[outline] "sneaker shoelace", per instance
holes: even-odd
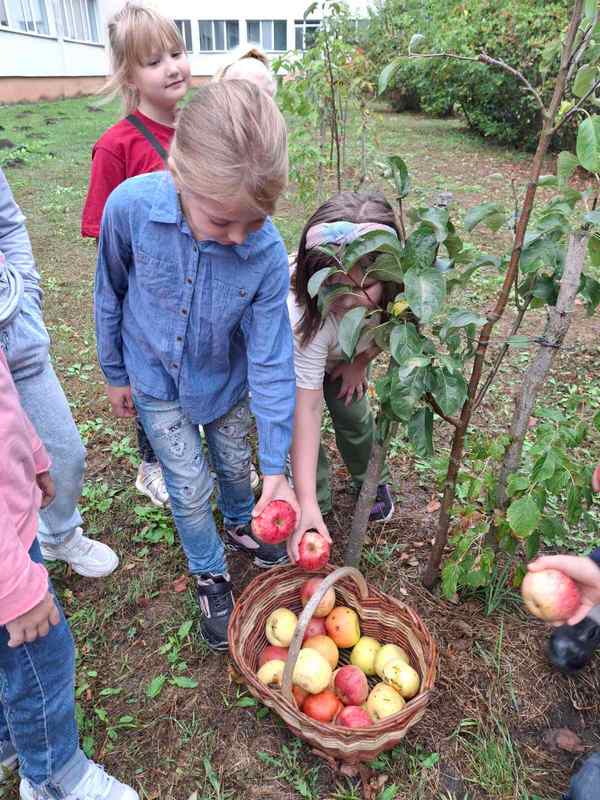
[[[202,612],[208,618],[222,616],[230,610],[230,590],[220,595],[207,595],[200,592],[198,596]],[[224,576],[200,576],[197,580],[197,584],[199,588],[225,582],[229,580],[229,575]]]
[[[156,463],[145,467],[143,471],[143,483],[149,488],[154,488],[158,483],[161,489],[164,481],[160,464]]]

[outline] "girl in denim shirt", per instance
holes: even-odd
[[[299,509],[283,472],[291,440],[295,393],[292,336],[286,305],[289,280],[286,249],[269,216],[287,182],[287,148],[285,122],[271,98],[250,82],[231,80],[202,86],[181,114],[169,158],[169,171],[138,176],[122,183],[109,197],[102,220],[95,290],[95,307],[98,354],[114,414],[123,417],[138,414],[163,469],[176,526],[192,574],[197,577],[202,634],[213,649],[227,648],[227,623],[233,604],[231,581],[210,505],[212,485],[197,426],[202,424],[220,489],[218,504],[224,519],[226,547],[250,554],[257,566],[268,567],[286,560],[285,545],[265,545],[254,538],[248,522],[272,499],[283,498]],[[250,482],[250,450],[247,438],[251,408],[257,422],[263,490],[255,509]]]

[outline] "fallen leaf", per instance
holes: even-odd
[[[433,513],[440,509],[441,505],[440,501],[436,498],[432,498],[429,502],[424,509],[426,513]]]
[[[399,591],[403,596],[407,596],[408,594],[408,590],[405,588],[400,586]]]
[[[562,728],[558,729],[550,729],[545,732],[543,737],[543,741],[546,746],[552,749],[558,748],[570,752],[583,752],[586,748],[582,741],[574,732],[567,728]]]
[[[185,592],[187,585],[189,579],[187,575],[182,575],[173,582],[172,585],[173,590],[177,593]]]

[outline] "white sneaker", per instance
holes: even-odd
[[[73,537],[66,543],[53,544],[46,542],[40,542],[42,556],[47,561],[59,560],[68,563],[75,572],[85,577],[103,577],[111,574],[118,567],[119,559],[115,552],[107,545],[99,541],[93,540],[83,535],[82,529],[78,526]]]
[[[149,498],[155,506],[162,508],[169,502],[169,496],[166,487],[161,467],[159,463],[142,462],[139,467],[135,485],[136,489],[142,494]]]
[[[102,767],[90,761],[88,768],[83,778],[73,791],[66,795],[64,800],[139,800],[139,795],[130,787],[121,783],[106,773]],[[20,784],[20,800],[47,800],[49,795],[36,792],[27,780],[23,779]]]
[[[260,484],[260,477],[254,464],[255,463],[251,463],[250,468],[250,477],[251,487],[253,491],[257,490]]]

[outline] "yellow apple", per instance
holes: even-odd
[[[375,658],[375,672],[379,677],[383,677],[383,668],[386,662],[392,659],[400,658],[404,659],[407,663],[411,663],[408,655],[404,649],[394,644],[384,644],[378,651]]]
[[[265,633],[267,639],[271,645],[283,647],[288,647],[292,640],[297,623],[297,617],[291,610],[282,607],[277,609],[270,614],[267,620]]]
[[[367,700],[367,710],[375,722],[376,722],[399,712],[405,705],[405,700],[394,688],[383,683],[378,683],[372,689]]]
[[[361,637],[351,652],[350,661],[351,664],[359,667],[367,676],[376,675],[375,666],[375,662],[376,656],[381,646],[380,642],[373,637],[365,636]]]
[[[420,679],[417,672],[401,658],[396,658],[386,662],[383,669],[383,681],[398,691],[405,699],[409,699],[413,697],[419,692],[420,684]]]
[[[273,686],[280,687],[282,683],[283,671],[286,663],[282,660],[276,659],[267,662],[258,670],[257,675],[258,680],[267,686]]]
[[[307,638],[303,642],[303,647],[317,650],[328,662],[333,670],[337,667],[339,656],[339,651],[337,645],[329,636],[319,635]]]
[[[302,648],[299,653],[293,672],[293,683],[312,694],[318,694],[328,687],[332,676],[332,670],[326,659],[316,650],[309,648]]]

